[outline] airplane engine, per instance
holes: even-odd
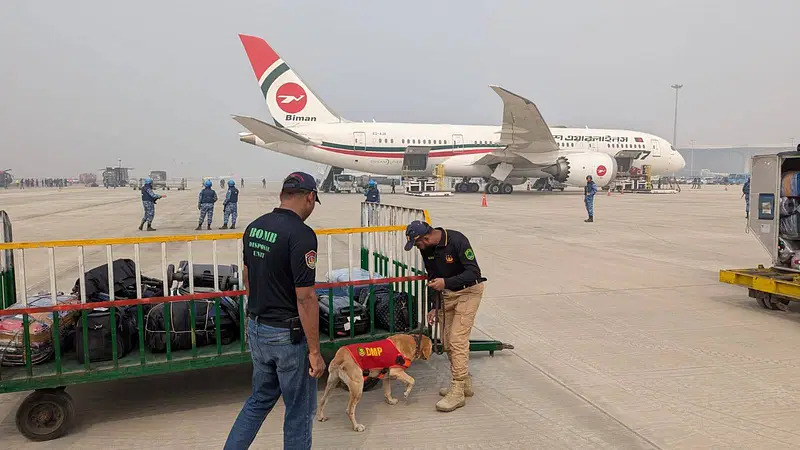
[[[580,187],[584,186],[586,182],[586,176],[591,175],[598,187],[604,187],[616,178],[617,168],[616,160],[610,156],[604,153],[590,153],[577,153],[559,157],[554,165],[542,168],[542,171],[551,175],[558,181],[567,184],[571,186]]]

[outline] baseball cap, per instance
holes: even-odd
[[[315,196],[316,202],[321,204],[317,188],[316,182],[313,176],[303,172],[293,172],[286,177],[283,183],[282,190],[287,189],[299,189],[314,192]]]
[[[408,240],[404,248],[405,251],[409,251],[413,248],[415,243],[418,238],[428,233],[432,228],[429,224],[423,221],[415,220],[408,225],[405,233]]]

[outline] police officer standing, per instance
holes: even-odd
[[[285,404],[284,425],[284,449],[310,449],[312,444],[312,429],[316,407],[317,380],[325,370],[325,363],[320,353],[319,336],[319,304],[314,290],[317,253],[317,238],[313,230],[304,223],[319,202],[316,181],[308,173],[296,172],[286,177],[280,196],[280,206],[249,224],[243,235],[243,277],[248,297],[248,335],[253,363],[252,393],[245,403],[234,424],[225,444],[225,449],[244,449],[250,446],[268,414],[281,395]]]
[[[745,199],[746,205],[746,218],[750,219],[749,218],[750,195],[750,177],[748,177],[744,184],[742,188],[742,195]]]
[[[594,210],[593,205],[594,197],[598,190],[596,184],[593,180],[591,175],[587,175],[586,180],[586,185],[584,188],[584,197],[585,205],[588,215],[588,219],[585,220],[585,222],[593,222],[593,212]]]
[[[380,191],[378,190],[377,183],[373,180],[369,180],[368,187],[365,192],[366,200],[367,203],[380,203]]]
[[[155,193],[152,186],[152,179],[148,177],[149,178],[145,178],[144,183],[140,190],[142,195],[142,202],[144,210],[144,216],[138,229],[142,231],[145,223],[147,223],[147,231],[157,231],[152,226],[152,221],[154,220],[155,208],[155,202],[159,199],[167,195],[160,195]]]
[[[213,217],[214,204],[218,199],[216,192],[212,188],[212,181],[207,179],[204,183],[204,189],[199,193],[198,204],[198,208],[200,211],[199,221],[196,230],[201,230],[202,224],[206,215],[208,216],[207,229],[210,230]]]
[[[465,397],[473,396],[472,381],[468,371],[469,351],[469,337],[484,290],[484,283],[487,279],[482,277],[474,252],[467,238],[461,232],[439,228],[432,228],[428,223],[421,221],[413,221],[407,226],[406,235],[408,240],[404,250],[409,251],[415,246],[420,250],[429,280],[428,287],[442,293],[443,305],[434,303],[427,317],[429,324],[433,324],[433,320],[438,314],[440,322],[444,319],[444,328],[442,336],[451,366],[452,381],[449,388],[442,388],[439,393],[445,397],[436,404],[436,409],[443,412],[449,412],[465,405]]]
[[[223,205],[224,206],[223,225],[220,229],[228,229],[228,220],[230,215],[231,221],[231,229],[235,229],[238,212],[238,199],[239,191],[235,186],[235,181],[231,178],[228,182],[228,190]]]

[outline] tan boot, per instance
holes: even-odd
[[[465,378],[464,391],[464,397],[470,397],[474,396],[474,394],[471,375],[469,375]],[[452,386],[447,386],[449,387],[440,388],[439,393],[440,396],[446,396],[450,390]]]
[[[450,412],[465,405],[464,386],[465,384],[465,380],[452,380],[452,384],[450,389],[446,396],[436,403],[436,410],[444,412]]]

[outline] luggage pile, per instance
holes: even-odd
[[[88,356],[83,349],[84,329],[81,325],[79,311],[59,312],[59,324],[60,348],[63,354],[74,351],[77,361],[84,363],[87,355],[91,362],[113,360],[112,333],[116,333],[117,357],[121,358],[138,348],[139,340],[138,333],[137,306],[122,307],[99,307],[87,311],[87,326]],[[191,349],[192,338],[189,307],[190,301],[142,305],[146,346],[152,353],[166,352],[166,334],[165,307],[170,309],[171,350]],[[0,366],[25,366],[22,314],[0,317]],[[41,364],[51,360],[55,354],[52,329],[54,316],[48,312],[29,315],[32,364]],[[195,316],[195,341],[198,346],[216,344],[216,327],[217,313],[214,299],[194,300]],[[129,259],[118,259],[112,262],[114,298],[118,300],[137,298],[135,262]],[[220,324],[222,345],[232,342],[239,338],[239,309],[238,298],[220,297]],[[87,303],[109,301],[108,264],[90,269],[84,276]],[[168,270],[168,286],[177,285],[171,290],[172,295],[189,294],[188,263],[182,260],[177,272],[172,265]],[[213,292],[213,265],[194,264],[195,292]],[[218,266],[220,290],[234,290],[238,288],[238,268],[233,266]],[[142,298],[165,297],[162,280],[141,275]],[[56,298],[56,304],[80,304],[80,279],[75,282],[70,296],[60,293]],[[53,306],[51,294],[44,293],[28,298],[28,307],[42,307]],[[19,309],[24,307],[20,302],[8,308]],[[115,327],[112,331],[111,320],[113,315]]]
[[[334,321],[334,333],[336,337],[350,336],[350,308],[349,293],[347,288],[333,288],[333,315],[330,310],[329,289],[321,289],[317,291],[319,301],[320,333],[330,335],[330,320]],[[370,285],[353,286],[354,297],[353,308],[353,319],[354,335],[366,334],[370,328]],[[373,284],[374,302],[374,311],[375,329],[383,331],[390,331],[390,288],[388,284]],[[417,326],[415,318],[413,325],[409,320],[409,304],[410,300],[408,294],[400,292],[394,292],[392,296],[394,307],[394,331],[398,333],[406,332]],[[370,279],[370,273],[362,268],[344,269],[333,270],[328,277],[328,282],[348,282],[352,271],[352,281]],[[386,278],[374,272],[371,279]]]
[[[23,317],[21,313],[17,315],[0,317],[0,366],[25,366],[25,359]],[[29,327],[32,364],[40,364],[49,360],[54,356],[53,327],[53,313],[46,312],[29,314]],[[58,312],[60,344],[62,349],[73,341],[74,327],[78,314],[74,312]],[[18,303],[14,304],[7,309],[20,309],[30,307],[43,307],[54,306],[51,294],[39,294],[28,298],[28,306]],[[80,301],[76,296],[59,293],[56,298],[56,305],[78,304]]]

